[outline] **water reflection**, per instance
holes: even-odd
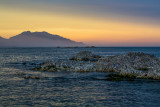
[[[59,58],[65,59],[66,58],[74,55],[81,50],[85,50],[77,48],[75,49],[69,48],[71,49],[61,48],[46,48],[38,48],[34,49],[34,48],[21,49],[0,49],[0,106],[61,106],[97,106],[125,106],[127,107],[132,105],[136,107],[139,106],[159,106],[160,93],[159,88],[160,90],[160,82],[158,81],[145,80],[127,81],[106,81],[104,78],[107,73],[95,73],[97,72],[89,73],[84,73],[62,72],[58,72],[54,73],[48,72],[40,72],[27,70],[26,68],[16,67],[8,64],[11,63],[26,61],[36,61],[38,62],[51,59],[55,60]],[[98,54],[105,55],[109,55],[120,54],[124,52],[131,51],[136,51],[141,50],[152,53],[156,53],[156,55],[160,56],[160,49],[158,48],[152,50],[147,48],[139,49],[141,48],[125,48],[121,49],[117,48],[110,48],[110,50],[102,48],[93,48],[88,50],[90,50]],[[28,75],[33,75],[40,76],[40,79],[25,79],[21,77],[24,77],[16,74],[22,72]]]

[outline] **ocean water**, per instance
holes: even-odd
[[[57,60],[61,59],[65,60],[75,55],[80,51],[84,50],[88,50],[98,55],[106,56],[124,54],[124,53],[133,51],[136,52],[143,52],[151,54],[154,54],[158,57],[160,57],[160,48],[156,47],[138,47],[140,48],[134,47],[106,47],[100,48],[0,48],[0,107],[13,106],[21,106],[52,107],[78,107],[76,106],[85,107],[160,107],[160,81],[156,80],[146,80],[124,81],[107,81],[103,79],[108,73],[100,73],[96,72],[84,73],[68,72],[64,71],[58,72],[43,72],[28,70],[27,66],[18,65],[17,63],[26,61],[29,62],[41,62],[49,60]],[[29,75],[40,76],[42,79],[25,79],[20,76],[16,74],[19,72],[23,72]],[[94,79],[98,77],[100,79]]]

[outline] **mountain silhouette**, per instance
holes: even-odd
[[[73,47],[77,46],[82,47],[86,45],[81,42],[76,42],[69,39],[67,39],[58,35],[49,34],[48,32],[35,32],[25,31],[20,34],[10,38],[11,39],[5,39],[1,37],[0,38],[0,47],[59,47],[57,46],[64,47]]]

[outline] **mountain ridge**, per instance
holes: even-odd
[[[76,46],[81,47],[85,46],[85,44],[81,42],[77,42],[63,37],[58,35],[54,35],[44,31],[42,32],[34,32],[27,31],[23,32],[19,34],[8,39],[6,39],[2,37],[0,37],[0,47],[55,47],[59,46],[64,47],[74,47]]]

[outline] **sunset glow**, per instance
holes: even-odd
[[[138,0],[135,0],[135,4],[133,4],[133,10],[130,10],[130,14],[125,10],[121,9],[121,7],[119,11],[113,8],[107,9],[102,7],[106,5],[101,6],[101,4],[105,3],[108,5],[106,1],[110,3],[109,0],[104,1],[105,0],[95,0],[99,5],[95,7],[94,3],[89,3],[82,0],[81,3],[75,2],[72,0],[68,3],[62,2],[65,0],[60,0],[61,2],[57,0],[49,1],[51,0],[42,1],[38,2],[38,0],[36,0],[33,2],[30,0],[16,0],[14,5],[11,0],[4,1],[0,1],[0,36],[7,38],[14,36],[24,31],[46,31],[52,34],[57,34],[69,39],[74,40],[79,42],[83,42],[90,45],[103,46],[160,46],[160,16],[152,15],[152,13],[156,13],[152,6],[158,7],[156,3],[157,1],[150,6],[146,7],[145,6],[149,5],[149,0],[143,1],[145,2],[138,3]],[[146,2],[146,5],[140,9],[142,10],[140,11],[145,13],[149,8],[148,14],[142,15],[138,15],[141,13],[134,13],[140,10],[136,10],[137,4],[141,5]],[[121,0],[123,1],[119,7],[123,5],[127,6],[132,4],[125,2],[127,0]],[[160,5],[158,9],[160,11]]]

